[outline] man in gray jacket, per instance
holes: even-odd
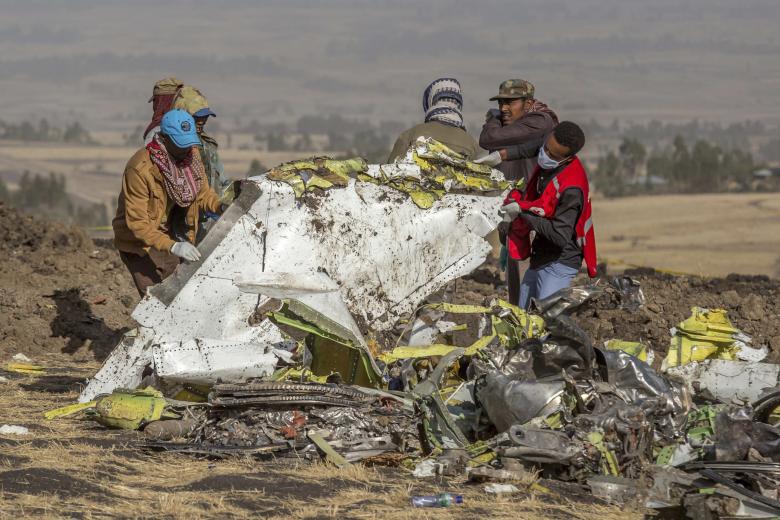
[[[497,167],[504,175],[507,180],[515,182],[521,179],[528,180],[536,165],[536,158],[500,161],[499,150],[512,146],[516,146],[543,139],[558,123],[557,115],[545,104],[535,99],[535,88],[530,82],[520,79],[509,79],[500,84],[498,95],[490,99],[498,102],[498,107],[488,111],[478,144],[492,154],[478,161]],[[521,268],[519,260],[507,259],[506,277],[510,301],[514,303],[518,301],[520,296]],[[495,161],[491,161],[491,155],[496,157]]]
[[[498,102],[498,108],[489,110],[479,140],[479,145],[490,152],[497,151],[512,146],[522,145],[530,141],[539,139],[550,133],[558,122],[558,117],[547,105],[534,98],[535,92],[534,86],[530,82],[520,79],[508,79],[500,85],[499,94],[490,99]],[[535,159],[520,159],[501,162],[497,168],[504,173],[507,180],[516,181],[523,178],[528,179],[535,166]]]

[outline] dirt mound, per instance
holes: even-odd
[[[65,226],[60,224],[37,219],[29,215],[25,215],[14,209],[0,202],[0,252],[16,254],[21,251],[29,252],[44,249],[79,249],[88,245],[88,240],[78,228]]]
[[[106,242],[97,245],[78,228],[31,217],[0,203],[0,254],[4,255],[0,267],[0,360],[19,352],[40,360],[47,354],[68,353],[78,358],[104,358],[124,331],[133,324],[128,314],[138,301],[138,295],[116,251]]]
[[[764,276],[729,275],[725,278],[704,278],[670,275],[646,269],[630,270],[625,273],[640,282],[647,304],[636,312],[629,312],[619,308],[619,299],[616,293],[608,291],[576,312],[575,316],[580,324],[599,342],[614,338],[643,341],[659,353],[665,353],[668,349],[671,328],[690,316],[692,306],[727,309],[730,320],[734,325],[753,337],[753,346],[768,345],[772,350],[769,361],[780,362],[780,303],[778,299],[780,284]]]
[[[671,328],[690,316],[692,307],[725,308],[733,324],[753,337],[753,346],[768,345],[772,351],[767,361],[780,362],[780,283],[765,276],[730,275],[725,278],[703,278],[671,275],[648,269],[629,270],[624,273],[640,282],[647,304],[634,313],[621,309],[619,295],[613,290],[607,290],[596,299],[587,303],[573,315],[597,343],[615,338],[645,342],[660,355],[668,350]],[[506,299],[506,291],[495,262],[488,262],[470,275],[456,282],[456,291],[452,299],[453,303],[483,304],[485,300],[497,296]],[[587,277],[579,277],[574,284],[587,284]]]

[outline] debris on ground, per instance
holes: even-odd
[[[460,167],[468,179],[450,186],[451,190],[423,209],[412,198],[383,182],[367,182],[348,176],[346,184],[299,195],[290,184],[290,176],[310,180],[313,166],[304,161],[285,171],[286,181],[276,181],[265,175],[246,180],[239,197],[225,212],[200,245],[202,260],[180,266],[170,278],[152,288],[132,313],[140,327],[126,335],[81,395],[82,402],[118,388],[138,388],[146,367],[153,366],[157,377],[173,382],[215,383],[217,379],[234,382],[271,375],[280,359],[284,361],[290,349],[290,337],[277,325],[290,317],[273,320],[270,312],[278,313],[281,300],[301,309],[291,309],[304,332],[313,325],[319,329],[323,352],[329,350],[333,335],[347,340],[349,356],[360,356],[356,350],[368,351],[370,343],[387,348],[393,328],[419,306],[426,297],[481,265],[492,248],[485,238],[501,220],[495,209],[500,202],[502,186],[492,184],[499,171],[473,172],[468,164]],[[421,167],[411,160],[409,168],[418,172],[417,188],[422,194],[436,192],[427,186]],[[374,178],[385,165],[366,165],[366,174]],[[354,173],[353,160],[347,160],[342,172]],[[339,170],[340,161],[331,161],[328,171]],[[377,367],[366,367],[368,376]]]
[[[732,325],[725,309],[708,309],[693,307],[691,317],[683,321],[670,331],[672,336],[667,356],[662,365],[662,370],[708,359],[740,360],[757,362],[763,360],[767,355],[768,351],[766,347],[756,348],[752,347],[752,338]]]
[[[6,371],[11,372],[30,375],[44,375],[46,370],[44,366],[26,363],[15,362],[13,363],[8,363],[4,368]]]
[[[432,507],[436,508],[445,507],[449,507],[453,505],[458,505],[463,503],[463,498],[461,495],[457,495],[450,493],[442,493],[438,495],[432,495],[424,496],[426,495],[412,496],[411,499],[411,505],[414,507]]]
[[[25,436],[30,434],[29,429],[23,426],[15,425],[10,425],[7,424],[0,426],[0,435],[6,435]]]
[[[239,456],[267,460],[323,461],[342,469],[359,463],[400,467],[419,478],[455,477],[483,483],[485,493],[550,492],[536,477],[576,484],[604,502],[670,512],[720,511],[735,517],[780,515],[780,365],[775,364],[778,347],[765,336],[779,332],[765,317],[777,294],[776,283],[754,281],[769,291],[759,300],[728,289],[694,302],[680,298],[667,303],[655,290],[663,278],[651,273],[628,273],[611,281],[570,287],[533,304],[528,312],[496,297],[495,284],[483,294],[475,273],[491,249],[484,238],[496,226],[500,188],[490,171],[481,171],[432,142],[422,142],[392,169],[355,160],[318,159],[288,163],[245,183],[241,195],[201,242],[202,260],[184,266],[145,297],[132,314],[139,327],[126,333],[75,404],[46,413],[48,419],[81,414],[109,428],[144,430],[143,448],[218,458]],[[444,507],[463,502],[460,495],[413,496],[415,507]],[[470,301],[440,301],[434,294],[451,284],[465,284]],[[687,279],[676,288],[731,286],[727,283]]]
[[[492,483],[484,487],[484,492],[491,494],[496,494],[517,493],[521,490],[514,485],[510,484],[506,484]]]

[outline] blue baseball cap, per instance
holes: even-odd
[[[160,128],[161,133],[169,137],[178,148],[188,148],[200,144],[200,140],[197,134],[194,119],[188,112],[180,109],[176,109],[166,112],[161,121]]]
[[[206,107],[199,110],[192,114],[194,118],[195,117],[206,117],[211,116],[216,117],[216,114],[208,107]]]

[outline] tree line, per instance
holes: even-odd
[[[725,149],[701,138],[689,145],[684,137],[677,135],[669,146],[658,147],[650,152],[637,138],[625,137],[616,152],[612,151],[601,157],[593,173],[593,182],[598,191],[609,197],[651,193],[688,193],[746,191],[757,189],[752,173],[759,167],[751,153],[739,148]]]
[[[78,225],[86,227],[104,226],[109,224],[109,215],[105,205],[98,203],[76,203],[66,190],[66,180],[64,176],[51,173],[47,176],[36,174],[32,175],[29,171],[25,171],[20,178],[17,189],[11,190],[4,181],[0,178],[0,200],[9,204],[27,213]]]
[[[79,144],[96,144],[90,133],[78,122],[74,122],[62,128],[53,126],[44,118],[36,124],[26,121],[19,123],[11,123],[0,120],[0,139],[7,140],[35,141],[40,142],[61,142]]]

